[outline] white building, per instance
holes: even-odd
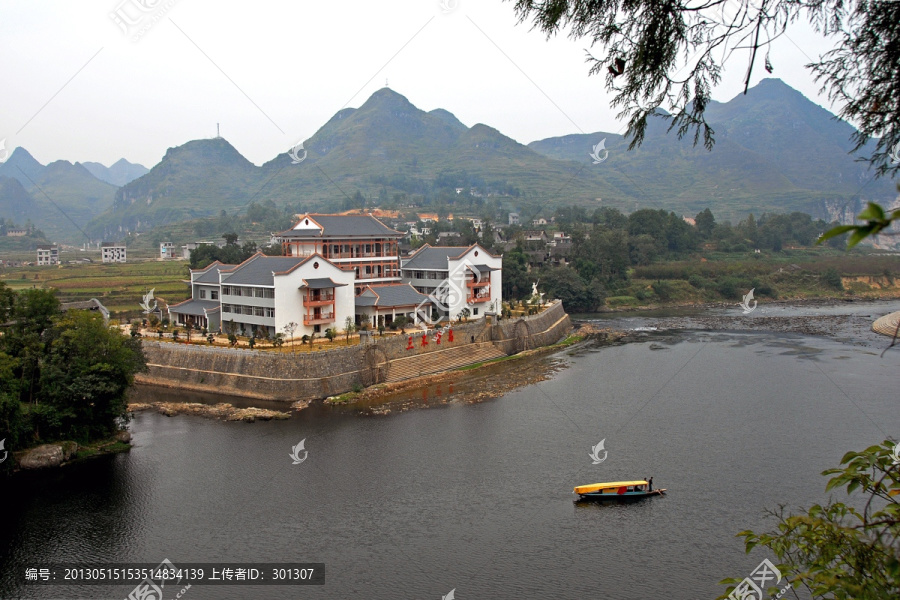
[[[488,311],[500,309],[502,294],[502,257],[493,255],[478,244],[467,247],[433,247],[427,244],[401,261],[401,274],[404,282],[408,282],[419,292],[433,297],[439,318],[457,319],[463,309],[468,308],[472,318],[479,318]]]
[[[172,259],[176,258],[175,252],[175,248],[174,243],[170,242],[161,242],[160,245],[160,259]]]
[[[39,245],[37,248],[37,263],[39,266],[52,265],[59,265],[59,247],[56,245]]]
[[[190,320],[197,326],[227,332],[234,328],[235,333],[242,335],[261,334],[263,329],[271,336],[285,332],[285,325],[295,323],[294,337],[316,334],[321,336],[330,326],[342,330],[347,317],[355,321],[354,287],[355,271],[341,269],[317,253],[307,257],[271,257],[259,253],[237,266],[214,263],[205,269],[191,272],[192,298],[168,309],[175,323],[183,324]]]
[[[101,243],[101,257],[103,263],[111,263],[115,262],[126,263],[126,245],[107,242]]]

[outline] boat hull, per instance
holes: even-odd
[[[658,489],[656,490],[648,491],[617,493],[607,493],[591,492],[578,495],[580,500],[594,500],[621,501],[636,500],[652,496],[664,495],[667,489]]]

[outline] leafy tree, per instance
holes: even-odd
[[[465,307],[458,313],[457,318],[459,320],[465,322],[471,314],[471,310],[467,307]]]
[[[838,271],[833,267],[830,268],[826,269],[822,275],[822,281],[828,286],[836,290],[844,290],[842,279]]]
[[[100,315],[86,311],[71,311],[57,321],[48,335],[50,339],[40,378],[42,402],[56,410],[59,420],[59,435],[80,440],[86,440],[110,434],[116,430],[120,421],[126,417],[126,392],[136,373],[146,368],[139,338],[133,338],[107,326]]]
[[[336,329],[332,327],[333,328],[327,328],[325,332],[325,337],[330,341],[333,343],[338,334]]]
[[[840,460],[843,467],[826,470],[822,474],[830,477],[825,490],[846,489],[850,503],[829,501],[826,505],[814,505],[806,511],[795,514],[788,513],[783,507],[769,513],[777,522],[775,529],[761,535],[748,530],[738,534],[744,541],[747,552],[757,547],[764,547],[774,553],[779,562],[776,566],[795,588],[803,588],[815,599],[858,600],[877,600],[900,597],[900,467],[894,459],[895,444],[888,440],[859,452],[849,452]],[[721,582],[730,592],[739,579],[726,579]]]
[[[704,239],[709,239],[716,225],[715,217],[710,209],[707,208],[696,215],[695,220],[697,230],[700,236]]]
[[[280,332],[276,333],[273,339],[273,344],[276,348],[280,348],[283,346],[284,342],[284,334]]]
[[[399,315],[393,319],[393,325],[401,330],[401,333],[405,334],[405,327],[408,323],[408,317],[405,315]]]

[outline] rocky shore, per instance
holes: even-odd
[[[288,419],[291,413],[287,412],[251,407],[247,408],[239,408],[227,403],[210,404],[196,403],[161,402],[128,404],[128,412],[137,412],[147,410],[153,410],[166,416],[192,415],[229,421],[240,421],[249,422]]]

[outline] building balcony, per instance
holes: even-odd
[[[470,283],[466,285],[469,287],[469,292],[467,296],[467,304],[473,304],[487,302],[491,302],[491,292],[489,283],[479,284],[472,284]]]
[[[305,297],[303,301],[303,306],[308,307],[320,307],[330,305],[334,303],[334,296],[332,295],[322,296]]]
[[[304,317],[303,321],[304,325],[314,325],[330,323],[336,322],[335,321],[334,311],[329,313],[324,313],[309,315]]]

